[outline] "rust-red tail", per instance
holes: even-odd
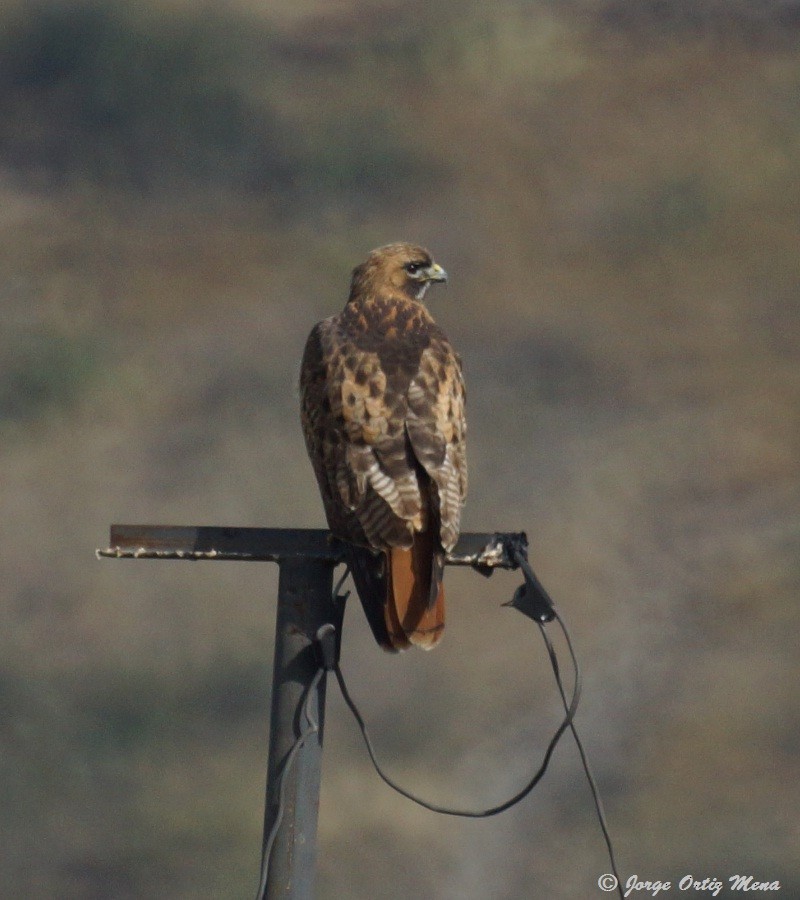
[[[384,616],[389,639],[393,649],[404,649],[411,644],[426,649],[431,649],[438,644],[443,634],[445,619],[445,600],[442,579],[444,564],[444,554],[431,528],[423,532],[415,534],[413,546],[409,549],[393,548],[388,551],[388,580]]]
[[[406,649],[413,644],[431,650],[442,637],[444,626],[444,593],[442,582],[444,567],[444,552],[439,543],[427,532],[415,535],[412,549],[395,548],[383,552],[345,543],[347,559],[364,611],[377,642],[387,651],[394,652]]]

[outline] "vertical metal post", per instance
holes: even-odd
[[[337,609],[332,596],[334,563],[329,560],[290,558],[280,560],[280,569],[270,726],[263,855],[280,811],[279,789],[283,778],[283,807],[269,858],[264,897],[268,900],[311,900],[313,895],[325,701],[325,675],[311,687],[320,666],[312,641],[318,629],[326,623],[333,623],[339,632],[343,610]],[[294,759],[291,769],[284,773],[287,757],[307,724],[302,718],[302,709],[310,689],[315,695],[308,697],[308,709],[319,725],[319,730],[308,737]]]

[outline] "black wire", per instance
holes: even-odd
[[[319,724],[311,714],[310,702],[322,677],[325,673],[325,669],[320,667],[315,674],[308,688],[303,702],[302,713],[308,725],[298,736],[285,758],[279,778],[278,800],[278,807],[273,825],[264,845],[259,886],[255,900],[264,900],[272,849],[284,815],[287,776],[291,769],[300,750],[308,737],[319,731]]]
[[[487,818],[507,810],[526,797],[540,781],[546,771],[555,748],[567,727],[571,730],[592,795],[597,816],[606,846],[612,872],[616,880],[616,887],[620,897],[625,898],[608,825],[600,794],[574,721],[582,690],[582,674],[567,626],[557,611],[552,607],[553,617],[558,623],[565,640],[572,664],[574,676],[572,696],[569,702],[560,671],[556,650],[545,629],[544,622],[536,620],[545,645],[565,712],[565,717],[551,739],[545,752],[541,766],[528,783],[517,793],[505,802],[483,810],[459,810],[432,803],[417,796],[394,781],[382,768],[378,760],[363,718],[350,694],[338,661],[333,668],[343,697],[358,725],[370,758],[379,777],[392,789],[418,805],[435,813],[466,818]]]
[[[616,881],[616,887],[620,897],[624,899],[624,894],[622,884],[617,865],[612,841],[601,797],[582,742],[578,734],[574,721],[570,720],[569,724],[581,761],[593,799],[597,816],[606,846],[611,869]],[[554,648],[545,630],[542,622],[538,624],[549,653],[558,689],[566,711],[567,707],[566,693],[561,679]],[[558,612],[553,608],[554,618],[558,623],[563,634],[577,673],[579,669],[568,629]]]
[[[507,810],[526,797],[540,781],[546,771],[555,748],[562,735],[572,723],[580,698],[582,680],[577,660],[570,644],[568,644],[573,662],[575,677],[572,698],[568,705],[563,694],[566,715],[551,739],[545,752],[541,766],[527,784],[516,794],[501,804],[481,810],[460,810],[432,803],[417,796],[401,786],[385,773],[379,763],[364,721],[355,703],[350,695],[340,668],[337,664],[334,670],[343,698],[353,714],[359,727],[371,760],[378,774],[385,783],[406,798],[428,810],[445,815],[472,818],[484,818],[493,816]],[[558,665],[554,650],[546,635],[545,640],[554,670],[558,672]]]
[[[544,776],[555,748],[567,727],[571,730],[591,792],[619,896],[625,898],[617,866],[613,846],[600,794],[574,721],[582,690],[582,674],[566,624],[553,606],[553,617],[558,623],[568,648],[574,675],[572,695],[568,703],[555,648],[541,621],[536,620],[548,654],[565,713],[565,717],[549,742],[539,769],[522,789],[503,803],[481,810],[459,810],[432,803],[417,796],[401,786],[384,772],[378,760],[363,718],[349,692],[337,659],[332,667],[344,699],[359,727],[370,758],[379,777],[391,788],[414,803],[435,813],[465,818],[487,818],[507,810],[525,798]],[[286,757],[279,777],[278,806],[274,823],[264,846],[260,883],[256,900],[264,900],[272,850],[284,813],[287,777],[305,740],[320,729],[318,723],[311,713],[310,702],[327,668],[321,666],[314,675],[303,702],[302,713],[308,725],[298,736]],[[348,573],[337,584],[337,594]]]

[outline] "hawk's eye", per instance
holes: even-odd
[[[410,262],[405,264],[404,268],[408,274],[412,275],[416,275],[422,267],[422,263]]]

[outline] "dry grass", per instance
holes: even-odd
[[[749,871],[800,892],[795,860],[798,753],[792,698],[797,675],[800,345],[797,168],[800,139],[796,32],[784,6],[723,11],[711,2],[667,23],[625,4],[499,4],[482,13],[462,2],[232,4],[230,18],[202,16],[178,0],[123,14],[109,4],[8,7],[3,41],[16,52],[0,66],[2,329],[0,363],[2,646],[4,896],[241,897],[253,889],[258,859],[275,578],[273,567],[95,562],[111,521],[320,526],[323,518],[297,425],[295,374],[308,327],[342,302],[349,268],[373,245],[404,236],[429,244],[454,277],[433,310],[465,357],[470,393],[471,489],[466,528],[527,528],[540,574],[572,623],[587,682],[580,723],[605,795],[624,871],[654,877]],[[497,612],[516,580],[451,573],[449,636],[436,654],[382,657],[353,606],[342,661],[393,771],[441,800],[493,802],[524,781],[552,729],[557,710],[542,654],[510,611]],[[491,823],[440,821],[388,794],[370,774],[343,706],[332,691],[321,815],[320,897],[463,897],[588,896],[606,864],[574,753],[562,747],[538,794]],[[44,78],[40,39],[53,16],[78,30],[60,46],[70,64]],[[113,128],[86,116],[102,98]],[[85,88],[102,60],[106,91]]]

